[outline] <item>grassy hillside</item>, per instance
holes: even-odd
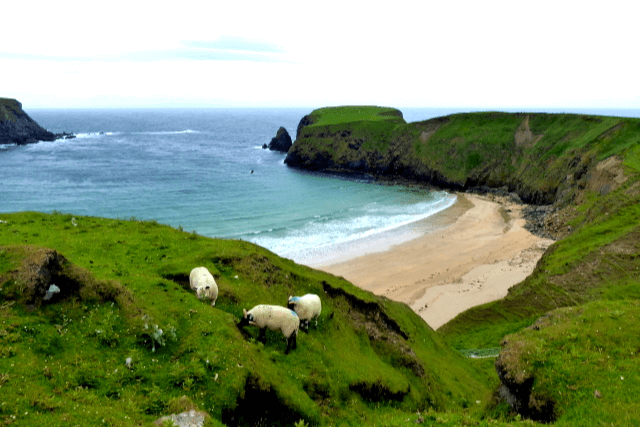
[[[640,418],[640,409],[636,397],[640,391],[640,376],[637,369],[639,359],[638,324],[640,317],[640,304],[637,299],[617,301],[598,301],[575,307],[558,309],[541,318],[533,325],[505,338],[504,348],[496,363],[504,382],[508,386],[524,413],[531,417],[546,421],[554,421],[560,426],[638,425]]]
[[[307,425],[377,425],[381,418],[388,425],[398,425],[422,410],[434,414],[453,410],[457,415],[444,417],[453,423],[483,408],[497,379],[449,348],[408,306],[374,296],[349,284],[345,280],[299,265],[246,242],[210,239],[150,222],[115,220],[59,214],[20,213],[0,215],[0,317],[0,420],[19,425],[149,425],[161,415],[196,407],[211,415],[207,425],[293,425],[301,420]],[[262,303],[285,305],[289,295],[298,295],[310,292],[320,295],[324,304],[318,327],[298,336],[298,348],[285,356],[286,341],[279,333],[268,332],[266,345],[257,341],[257,330],[236,328],[243,309]],[[220,295],[215,308],[197,299],[187,284],[190,269],[201,264],[210,269],[220,286]],[[42,297],[51,283],[62,290],[47,302]]]
[[[490,348],[505,344],[498,367],[519,380],[512,384],[523,402],[496,404],[494,414],[508,414],[514,407],[524,415],[544,421],[553,420],[562,425],[598,425],[605,419],[616,425],[640,424],[640,415],[629,398],[637,392],[640,383],[630,368],[640,347],[636,307],[640,292],[640,119],[560,114],[515,114],[491,112],[452,115],[426,121],[396,126],[380,150],[351,147],[349,137],[329,136],[323,143],[335,153],[349,151],[317,163],[317,152],[332,153],[325,148],[315,151],[304,137],[294,143],[304,158],[295,164],[304,168],[306,163],[331,165],[326,169],[349,173],[369,173],[386,177],[400,177],[460,190],[488,186],[514,192],[529,203],[552,204],[551,214],[543,220],[547,231],[559,239],[545,254],[530,277],[511,289],[504,299],[467,310],[438,330],[449,344],[458,349]],[[545,316],[562,320],[561,331],[568,331],[569,339],[551,330],[528,329]],[[566,313],[589,313],[578,318]],[[625,382],[611,380],[618,374]],[[595,345],[593,337],[599,337],[601,345]],[[593,396],[597,387],[602,397]],[[588,321],[588,317],[604,321]],[[562,307],[575,307],[558,311]]]

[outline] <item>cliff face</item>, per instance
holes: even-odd
[[[56,139],[56,135],[46,130],[39,125],[23,111],[21,103],[14,99],[0,98],[0,144],[14,144],[23,145],[33,143],[40,141],[52,141]]]
[[[588,187],[597,174],[596,166],[603,158],[623,149],[640,128],[640,119],[559,114],[491,113],[459,114],[413,123],[360,121],[335,124],[323,124],[315,121],[313,113],[303,118],[298,128],[298,135],[285,161],[287,165],[306,169],[402,178],[455,190],[464,190],[485,186],[499,188],[518,194],[523,201],[534,204],[547,204],[571,201],[578,190]]]

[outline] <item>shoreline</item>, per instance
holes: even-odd
[[[338,276],[342,276],[358,287],[407,304],[435,330],[468,308],[500,299],[506,296],[509,288],[525,279],[533,270],[544,252],[554,241],[535,236],[523,228],[526,222],[521,213],[525,205],[513,203],[500,198],[462,193],[457,193],[457,201],[449,208],[428,219],[440,228],[403,243],[391,245],[385,250],[311,266]]]

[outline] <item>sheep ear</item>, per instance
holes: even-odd
[[[288,301],[291,301],[292,296],[290,295],[288,299]]]
[[[247,313],[246,309],[243,309],[243,318],[246,318],[247,317]]]

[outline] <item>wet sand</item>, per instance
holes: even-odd
[[[407,304],[413,308],[432,328],[436,329],[470,307],[496,300],[505,296],[509,288],[523,280],[530,274],[543,253],[553,241],[535,236],[523,228],[525,220],[521,218],[521,211],[524,206],[477,195],[459,194],[455,205],[430,219],[440,224],[439,229],[407,242],[390,247],[384,251],[338,260],[322,265],[317,263],[313,267],[345,278],[359,287]]]

